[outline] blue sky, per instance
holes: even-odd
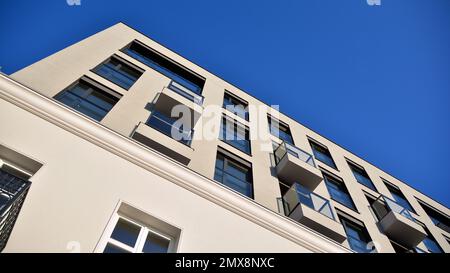
[[[120,21],[124,22],[269,104],[279,104],[281,111],[449,207],[450,201],[450,0],[381,0],[381,6],[368,6],[365,0],[359,0],[227,1],[121,1],[81,0],[81,6],[70,6],[63,0],[30,1],[26,0],[0,1],[0,65],[4,73],[11,73]]]

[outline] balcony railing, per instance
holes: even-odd
[[[288,143],[283,141],[275,150],[274,153],[276,166],[288,153],[310,165],[314,167],[316,166],[313,158],[312,155]]]
[[[174,139],[190,147],[192,141],[192,137],[194,130],[186,131],[177,126],[174,125],[174,120],[171,119],[158,112],[154,111],[151,116],[146,123],[149,126]]]
[[[193,92],[186,87],[179,83],[175,81],[171,81],[170,86],[169,84],[169,89],[175,92],[200,106],[203,104],[203,97],[200,95]]]
[[[5,247],[10,235],[27,193],[31,183],[23,180],[0,169],[0,252],[2,252]]]
[[[287,191],[283,198],[283,201],[285,205],[285,213],[288,217],[294,209],[299,205],[302,204],[324,215],[333,220],[335,220],[335,217],[332,211],[329,200],[326,199],[316,194],[304,187],[297,183],[294,183],[292,187]]]
[[[108,63],[105,63],[96,69],[95,72],[103,77],[104,77],[110,80],[125,89],[129,89],[134,83],[137,79],[116,68],[116,67]]]
[[[381,195],[373,202],[372,206],[377,214],[378,218],[381,219],[385,216],[391,211],[392,211],[401,215],[405,217],[410,220],[415,222],[415,220],[410,211],[399,204],[395,201],[383,195]],[[379,204],[385,204],[386,206],[386,210],[381,208],[385,206],[380,207]]]

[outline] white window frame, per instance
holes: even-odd
[[[169,241],[169,245],[166,253],[171,253],[176,251],[176,240],[172,237],[146,225],[142,224],[137,221],[131,219],[118,213],[116,213],[113,218],[110,222],[110,225],[107,229],[109,235],[106,239],[102,248],[100,249],[103,253],[108,244],[110,244],[123,250],[129,253],[143,253],[142,251],[148,235],[150,232]],[[134,246],[135,247],[131,247],[111,237],[114,230],[119,220],[123,220],[133,225],[140,227],[140,230]]]

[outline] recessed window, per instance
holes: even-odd
[[[377,191],[373,183],[369,177],[367,173],[364,168],[360,167],[355,164],[348,161],[347,162],[348,164],[353,173],[355,178],[357,181],[358,182],[363,185],[374,191]]]
[[[424,203],[420,200],[418,200],[418,201],[421,206],[425,211],[435,225],[440,228],[449,233],[450,233],[450,220],[449,216],[448,216],[429,205]]]
[[[270,116],[268,116],[268,120],[270,132],[273,136],[277,137],[282,140],[292,145],[294,145],[293,139],[288,125],[280,122],[281,121],[277,120]]]
[[[150,227],[145,226],[134,222],[128,219],[121,217],[119,217],[117,222],[103,252],[108,253],[165,253],[169,252],[171,242],[171,238]]]
[[[314,157],[318,160],[335,169],[337,169],[334,161],[328,149],[324,146],[315,142],[316,141],[309,140],[309,142],[313,151]]]
[[[215,170],[214,180],[215,180],[248,197],[253,198],[252,170],[250,164],[239,159],[232,155],[227,155],[221,152],[218,152],[216,161]]]
[[[222,119],[220,134],[220,139],[238,149],[245,153],[250,154],[251,152],[251,148],[250,141],[249,132],[248,128],[244,125],[238,122],[224,116]]]
[[[248,121],[249,119],[248,107],[248,103],[227,92],[226,91],[224,95],[223,108],[224,108],[242,118]]]
[[[388,189],[390,192],[395,202],[404,208],[411,212],[415,212],[414,210],[403,194],[400,190],[400,189],[386,181],[385,180],[385,184]]]
[[[89,80],[81,79],[73,85],[55,96],[55,99],[79,112],[80,112],[98,121],[102,120],[106,115],[120,99],[120,95],[100,85],[94,83]]]
[[[201,94],[205,81],[205,80],[192,72],[148,47],[137,41],[134,41],[122,50],[122,51],[132,57],[176,82],[180,87],[178,89],[187,90],[196,94]]]
[[[427,235],[423,241],[422,242],[425,246],[429,252],[434,253],[443,253],[443,251],[436,240],[431,233],[426,227],[426,226],[419,222],[418,222],[423,228],[425,231]]]
[[[348,242],[352,250],[359,253],[367,253],[373,250],[369,243],[372,241],[365,227],[362,223],[357,223],[342,215],[343,214],[338,214],[341,222],[343,226],[346,233]]]
[[[325,182],[330,195],[332,199],[338,202],[351,209],[356,211],[356,208],[348,191],[343,181],[331,176],[324,173],[323,172],[324,180]]]
[[[141,75],[142,75],[143,71],[133,66],[118,58],[113,56],[105,62],[93,69],[93,72],[107,79],[121,87],[127,90],[138,80]]]
[[[0,252],[3,250],[7,242],[16,220],[19,214],[31,183],[14,174],[19,171],[5,164],[4,165],[0,159]]]
[[[166,115],[156,110],[154,110],[149,118],[146,123],[148,125],[153,128],[170,137],[186,145],[190,146],[192,141],[193,129],[189,127],[189,130],[184,129],[182,123],[178,124],[176,118],[166,116]]]

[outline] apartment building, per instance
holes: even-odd
[[[448,208],[284,114],[122,23],[119,23],[10,75],[0,75],[0,251],[9,252],[357,252],[450,252],[450,212]]]

